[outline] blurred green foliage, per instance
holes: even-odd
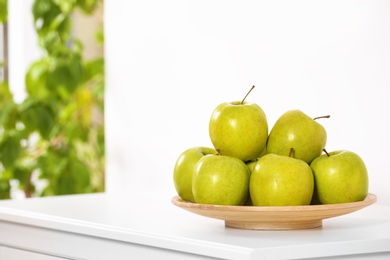
[[[0,0],[0,23],[4,23],[7,19],[7,9],[8,11],[7,4],[7,0]]]
[[[102,0],[35,0],[32,8],[35,29],[38,35],[39,45],[44,51],[42,58],[32,63],[27,72],[25,78],[27,97],[21,102],[16,104],[7,82],[0,82],[0,199],[10,198],[11,187],[10,183],[18,183],[18,189],[24,192],[26,197],[87,193],[104,191],[104,164],[105,160],[104,129],[104,57],[87,60],[83,59],[83,43],[72,35],[72,13],[77,9],[87,14],[92,14],[98,5],[102,4]],[[0,20],[8,14],[2,14],[6,1],[0,0]],[[102,44],[102,31],[97,33]]]

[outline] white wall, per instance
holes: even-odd
[[[208,135],[208,121],[213,109],[223,101],[240,100],[253,83],[256,87],[247,100],[258,103],[264,110],[271,126],[281,114],[290,109],[299,108],[312,117],[331,113],[331,119],[321,121],[328,131],[327,150],[346,149],[357,152],[365,160],[370,176],[370,192],[377,194],[380,203],[390,205],[390,165],[390,128],[389,124],[390,98],[390,1],[225,1],[146,0],[142,1],[105,1],[105,27],[107,71],[106,112],[107,158],[107,191],[112,192],[121,189],[150,188],[174,195],[172,176],[173,166],[179,154],[187,148],[198,145],[211,146]]]

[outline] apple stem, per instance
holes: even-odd
[[[244,103],[246,98],[254,88],[255,87],[254,84],[245,96],[241,102],[242,105]]]
[[[325,118],[330,118],[330,115],[324,115],[326,116],[321,116],[313,118],[313,120],[315,120]]]
[[[294,148],[290,148],[289,155],[289,157],[292,157],[293,156]]]
[[[216,155],[222,155],[219,149],[216,149]]]
[[[328,157],[330,156],[328,152],[327,152],[325,148],[323,150]]]

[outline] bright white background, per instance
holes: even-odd
[[[378,196],[378,203],[390,205],[390,125],[390,1],[226,1],[145,0],[141,1],[105,1],[105,27],[107,71],[106,111],[107,161],[107,191],[146,189],[160,190],[166,194],[175,195],[172,177],[174,163],[181,152],[190,147],[200,145],[211,146],[208,134],[208,122],[213,109],[221,102],[241,99],[253,83],[256,87],[247,100],[258,103],[267,115],[270,128],[280,115],[289,109],[300,109],[312,117],[329,114],[332,118],[321,120],[328,133],[327,151],[347,149],[357,153],[365,160],[370,176],[370,191]]]

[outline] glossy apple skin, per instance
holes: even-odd
[[[309,165],[304,161],[290,157],[273,154],[267,154],[259,159],[252,171],[250,181],[250,194],[253,205],[258,206],[285,206],[308,205],[310,204],[314,188],[314,179],[312,171]]]
[[[340,150],[338,151],[330,152],[329,155],[324,154],[313,160],[310,166],[312,168],[315,180],[315,196],[320,204],[330,204],[354,202],[361,201],[365,199],[368,193],[369,185],[369,179],[367,169],[364,162],[359,155],[353,152],[344,150]]]
[[[258,158],[265,148],[266,143],[268,136],[268,125],[266,116],[263,110],[257,104],[245,102],[242,104],[238,101],[236,102],[228,102],[218,105],[213,112],[209,122],[209,132],[210,138],[215,149],[220,151],[221,154],[224,155],[238,158],[245,162],[246,161]]]
[[[196,169],[196,165],[199,160],[203,157],[208,154],[216,154],[216,150],[212,148],[204,147],[193,147],[184,151],[178,158],[175,164],[173,176],[175,188],[178,194],[182,199],[187,201],[194,202],[194,198],[192,192],[192,181],[193,175]]]
[[[243,205],[247,198],[249,191],[249,181],[250,175],[249,170],[245,163],[239,159],[234,157],[219,155],[207,155],[200,159],[197,165],[197,169],[193,177],[193,191],[195,202],[203,204],[228,205]]]
[[[294,148],[294,153],[292,157],[303,160],[308,163],[317,157],[321,155],[327,141],[327,134],[325,128],[315,120],[308,116],[300,110],[290,110],[283,114],[275,123],[270,132],[267,144],[267,153],[271,153],[288,156],[291,148]]]

